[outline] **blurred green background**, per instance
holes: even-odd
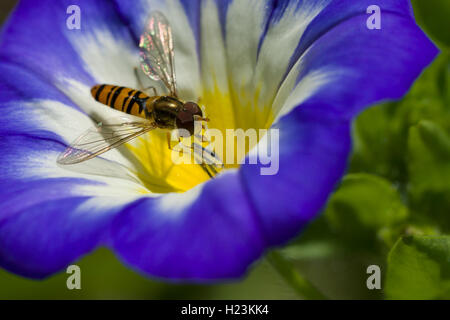
[[[331,299],[450,299],[450,32],[450,0],[413,0],[417,21],[443,52],[420,78],[404,99],[368,109],[358,117],[353,128],[354,150],[348,175],[336,189],[321,217],[290,245],[282,250],[283,256],[292,262],[293,268],[307,278]],[[67,275],[63,272],[43,281],[28,280],[0,270],[0,299],[296,299],[300,298],[265,259],[256,263],[244,279],[217,285],[181,285],[169,284],[145,278],[125,267],[106,249],[100,249],[75,263],[81,267],[82,289],[70,291],[66,288]],[[366,267],[374,264],[382,267],[382,290],[368,290],[366,286]],[[0,4],[0,22],[7,16],[16,1],[3,0]]]

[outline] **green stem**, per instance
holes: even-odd
[[[267,259],[274,268],[282,277],[299,295],[308,300],[321,300],[328,299],[317,289],[295,269],[291,262],[286,259],[279,253],[274,250],[267,255]]]

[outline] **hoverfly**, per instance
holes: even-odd
[[[155,11],[150,16],[140,40],[140,61],[143,72],[150,78],[156,81],[162,81],[170,94],[162,96],[157,95],[156,89],[152,87],[154,95],[150,96],[140,90],[111,85],[103,84],[92,87],[91,94],[95,100],[114,109],[142,119],[142,121],[131,120],[124,117],[116,120],[104,122],[84,133],[59,156],[57,162],[63,165],[76,164],[91,159],[134,139],[150,131],[158,128],[171,130],[176,129],[186,129],[192,136],[194,132],[194,121],[209,121],[203,115],[202,110],[196,102],[184,102],[178,98],[176,83],[174,60],[174,48],[171,27],[167,19],[161,12]],[[170,136],[167,132],[168,143],[170,149]],[[142,85],[135,69],[138,82]],[[215,158],[214,152],[210,154]],[[205,170],[210,176],[210,172]]]

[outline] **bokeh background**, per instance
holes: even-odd
[[[389,298],[450,299],[450,236],[450,166],[450,0],[414,0],[415,13],[419,24],[442,50],[441,55],[416,83],[409,94],[402,100],[371,108],[359,116],[354,126],[354,152],[348,174],[331,198],[321,217],[305,230],[301,235],[281,252],[292,263],[294,268],[322,290],[327,297],[337,299],[374,299]],[[236,281],[212,285],[170,284],[143,277],[120,263],[109,250],[102,248],[76,262],[81,268],[82,289],[70,291],[66,287],[67,274],[63,272],[43,281],[24,279],[0,269],[0,299],[296,299],[300,298],[265,259],[255,263],[246,277]],[[382,290],[369,291],[366,286],[366,267],[373,264],[381,266],[383,277]],[[6,19],[17,1],[0,0],[0,24]]]

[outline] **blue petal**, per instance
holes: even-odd
[[[193,189],[184,194],[168,195],[158,199],[143,199],[130,206],[115,219],[113,230],[113,247],[128,264],[149,275],[176,280],[187,280],[206,281],[214,279],[235,278],[243,275],[251,263],[255,261],[263,252],[265,245],[257,214],[250,206],[237,172],[229,172],[205,184],[201,190]],[[193,198],[184,205],[178,204],[187,198]]]
[[[359,27],[363,27],[366,26],[366,21],[370,16],[367,12],[367,8],[375,4],[380,7],[383,21],[384,13],[395,14],[408,18],[412,17],[413,12],[411,4],[409,0],[401,0],[397,1],[387,0],[380,0],[375,3],[370,0],[360,0],[358,1],[350,0],[331,1],[309,26],[298,45],[296,52],[292,58],[292,64],[296,63],[295,62],[308,47],[323,35],[341,23],[356,16],[360,16],[365,18],[363,22]],[[289,2],[289,0],[284,2]]]
[[[37,75],[22,67],[12,64],[0,63],[0,73],[3,77],[3,81],[0,80],[0,105],[5,116],[0,117],[0,135],[15,134],[25,134],[45,138],[52,138],[61,142],[61,138],[53,132],[46,131],[41,129],[42,121],[33,121],[32,116],[33,110],[28,109],[24,106],[27,102],[38,101],[57,101],[71,107],[77,108],[69,98],[59,91],[56,87],[44,80],[40,79]]]
[[[0,214],[0,265],[9,270],[25,276],[41,278],[58,271],[82,255],[87,253],[101,243],[109,232],[110,219],[137,195],[130,196],[114,203],[120,196],[112,194],[103,172],[97,168],[89,173],[65,170],[56,166],[56,157],[65,147],[62,137],[52,129],[58,127],[82,126],[81,123],[59,123],[54,112],[45,112],[48,103],[61,107],[52,111],[77,115],[88,119],[77,111],[78,106],[54,85],[64,79],[73,79],[88,86],[95,82],[94,76],[87,71],[85,63],[73,45],[77,39],[101,30],[116,34],[117,41],[128,42],[130,47],[136,48],[127,29],[109,1],[24,1],[20,2],[2,32],[0,47],[0,106],[5,114],[0,120],[0,173],[0,186],[2,190]],[[73,4],[80,5],[82,12],[82,31],[68,30],[66,26],[66,8]],[[121,170],[121,166],[105,163],[112,166],[113,175]],[[115,184],[123,178],[116,175]]]
[[[106,211],[97,212],[93,210],[86,212],[89,206],[82,207],[88,203],[89,198],[68,197],[60,199],[42,201],[39,205],[31,206],[22,210],[9,219],[0,219],[0,265],[10,271],[25,276],[35,278],[42,278],[59,271],[83,255],[91,251],[100,244],[108,228],[111,216],[117,209]],[[58,183],[47,183],[43,180],[40,187],[56,190],[65,188],[67,184],[62,181]]]
[[[102,242],[108,233],[108,226],[114,214],[123,207],[118,206],[111,208],[99,208],[90,196],[80,194],[78,187],[99,184],[82,178],[54,177],[40,178],[37,174],[42,168],[36,167],[33,171],[36,177],[26,175],[24,168],[32,161],[29,156],[39,150],[43,152],[57,148],[57,143],[50,141],[19,135],[2,137],[0,144],[0,170],[1,174],[0,185],[2,191],[0,209],[0,265],[8,270],[28,277],[41,278],[61,270],[80,256],[90,251]]]
[[[261,169],[266,166],[245,165],[241,167],[240,174],[246,190],[258,214],[266,241],[268,245],[280,245],[292,238],[318,214],[326,202],[333,189],[339,181],[347,167],[347,162],[351,148],[350,121],[341,118],[325,115],[319,110],[320,106],[314,104],[315,110],[308,110],[311,106],[305,103],[304,108],[295,109],[289,116],[283,118],[275,128],[280,130],[279,153],[279,172],[275,175],[261,175]]]
[[[295,54],[298,59],[287,74],[299,72],[296,83],[299,87],[293,89],[288,98],[292,106],[278,115],[279,122],[274,126],[280,129],[280,172],[275,176],[260,176],[258,167],[247,165],[240,170],[246,187],[261,218],[267,241],[271,246],[285,243],[308,223],[321,209],[345,170],[350,149],[350,122],[357,113],[372,104],[387,99],[399,98],[405,94],[413,82],[437,54],[437,49],[417,26],[412,18],[409,1],[382,2],[382,30],[369,30],[366,26],[368,2],[333,1],[312,22],[301,39]],[[303,100],[305,84],[321,72],[326,76],[324,83],[318,86]],[[294,103],[297,95],[301,102]],[[270,197],[263,196],[270,193]]]
[[[331,80],[311,97],[311,105],[322,104],[325,112],[330,112],[344,115],[350,118],[354,116],[364,108],[376,102],[388,99],[399,99],[407,92],[414,81],[431,62],[437,54],[438,50],[417,26],[410,14],[409,1],[401,1],[381,3],[381,30],[369,30],[366,26],[366,22],[369,16],[365,11],[371,1],[360,1],[352,5],[348,4],[343,12],[341,5],[336,5],[334,1],[322,15],[317,17],[301,41],[302,45],[296,53],[303,52],[301,71],[297,81],[301,82],[304,77],[318,70],[329,70]],[[340,22],[329,29],[331,15]],[[308,51],[304,52],[309,43]]]
[[[95,32],[99,30],[107,30],[118,40],[129,43],[129,47],[136,47],[135,42],[132,38],[127,27],[122,22],[112,3],[106,0],[89,1],[85,0],[43,0],[39,1],[25,0],[19,2],[2,31],[0,60],[4,62],[21,66],[37,74],[50,83],[55,83],[63,79],[74,79],[83,83],[95,84],[91,74],[86,71],[84,63],[73,43],[79,38],[89,36],[96,37]],[[78,5],[81,10],[81,30],[68,30],[66,23],[68,18],[67,9],[70,5]]]

